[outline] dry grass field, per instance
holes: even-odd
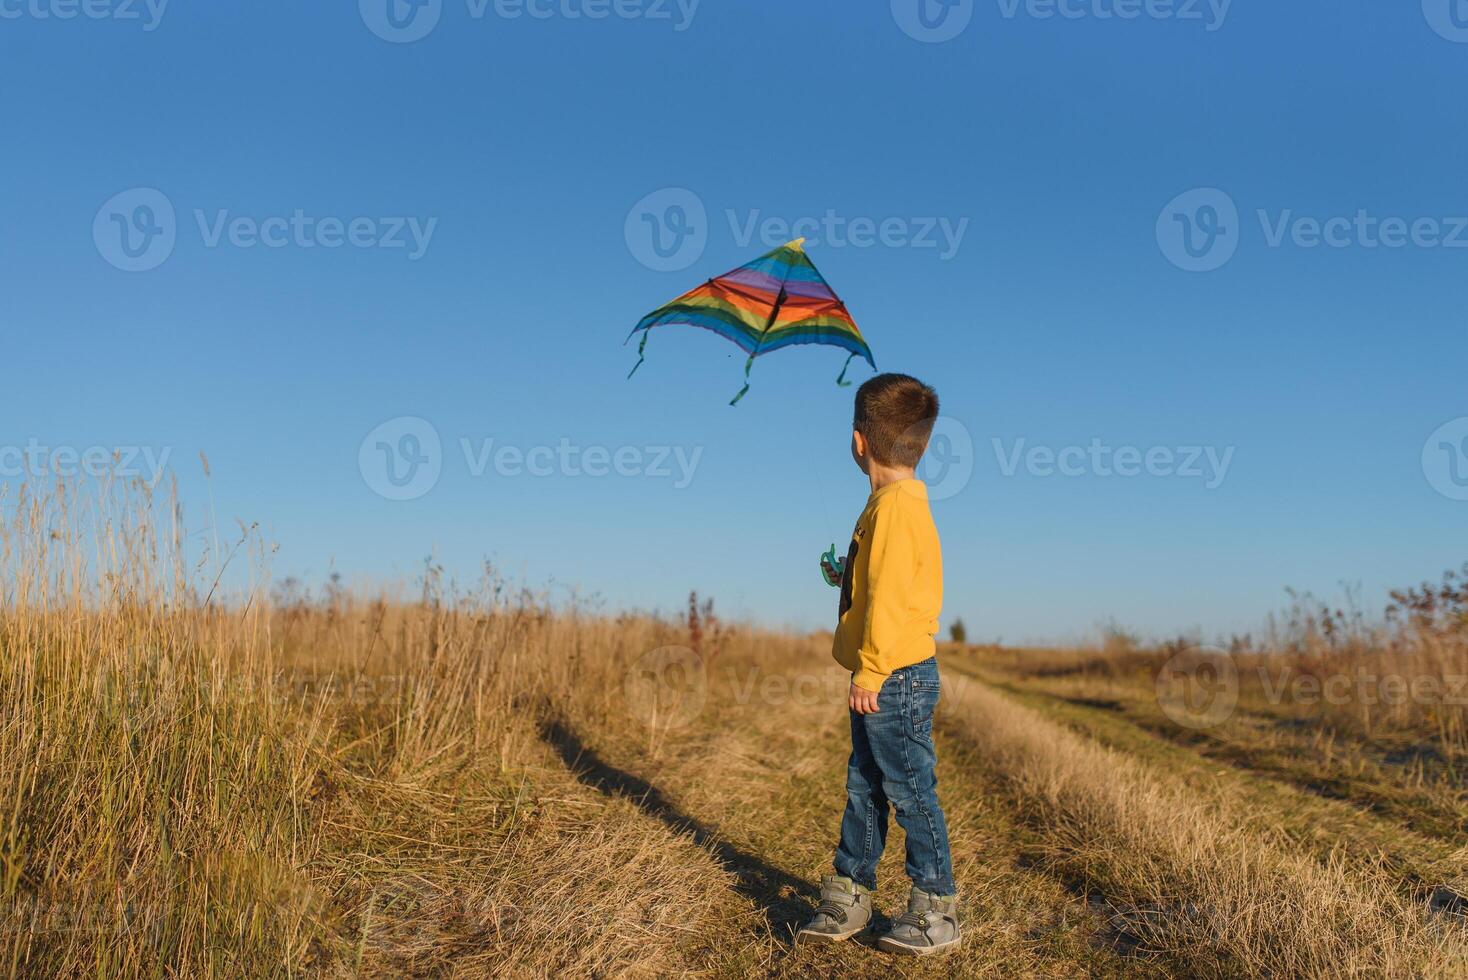
[[[1,498],[0,721],[0,954],[7,974],[42,976],[811,976],[1468,976],[1468,744],[1453,679],[1467,672],[1461,599],[1453,585],[1402,595],[1392,619],[1376,625],[1305,605],[1269,639],[1233,651],[1235,708],[1208,726],[1178,723],[1174,682],[1216,692],[1217,655],[1116,641],[1093,650],[1046,651],[950,646],[941,655],[945,687],[936,733],[966,935],[963,948],[937,964],[899,959],[862,944],[794,948],[789,939],[828,867],[843,799],[846,677],[828,659],[828,640],[723,623],[699,602],[683,617],[611,616],[546,601],[494,578],[457,591],[430,569],[412,596],[271,588],[261,572],[269,557],[245,528],[236,543],[191,548],[172,506],[118,488],[77,498],[66,491]],[[882,912],[901,911],[901,834],[895,827],[878,898]],[[1441,684],[1439,696],[1361,697],[1392,674]]]

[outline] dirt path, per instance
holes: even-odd
[[[839,975],[932,975],[933,963],[891,956],[855,942],[837,947],[792,946],[790,936],[815,903],[814,885],[829,867],[844,796],[843,783],[848,744],[845,713],[839,702],[809,699],[772,705],[760,697],[746,698],[748,679],[736,676],[723,684],[717,673],[708,706],[692,726],[663,738],[653,752],[635,729],[578,730],[560,723],[544,733],[571,772],[606,796],[633,801],[647,823],[675,832],[703,849],[735,879],[729,886],[761,922],[753,931],[734,922],[721,942],[740,953],[717,966],[716,972],[776,976]],[[996,805],[982,759],[946,726],[939,726],[940,789],[947,813],[968,943],[941,963],[944,974],[976,976],[1162,976],[1162,965],[1134,954],[1127,939],[1109,925],[1110,912],[1099,896],[1041,867],[1028,834],[1009,807]],[[908,886],[902,872],[903,833],[894,826],[880,872],[878,910],[891,915],[901,910]]]
[[[980,976],[1317,975],[1344,973],[1426,975],[1468,964],[1456,923],[1422,925],[1413,906],[1365,861],[1333,858],[1349,840],[1379,829],[1370,815],[1259,774],[1226,768],[1117,719],[1079,721],[1075,713],[1052,721],[958,669],[950,669],[938,726],[940,792],[948,813],[967,942],[941,965],[943,974]],[[689,726],[659,734],[616,722],[557,722],[541,731],[545,742],[582,786],[633,809],[646,829],[702,851],[724,877],[722,906],[739,910],[699,939],[722,953],[685,957],[684,971],[722,975],[930,975],[935,964],[893,957],[857,943],[834,947],[792,947],[789,937],[814,900],[814,884],[828,869],[843,797],[846,721],[838,699],[790,696],[809,675],[782,668],[726,666],[711,673],[708,703]],[[907,886],[901,872],[902,833],[895,827],[880,873],[878,908],[890,914],[900,910]],[[1396,851],[1415,866],[1445,858],[1439,842],[1418,840],[1413,851],[1398,840]],[[1281,825],[1319,817],[1317,834],[1305,841]],[[820,676],[812,690],[835,690],[822,669],[806,663]]]

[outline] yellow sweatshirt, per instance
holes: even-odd
[[[885,485],[872,494],[855,527],[846,560],[842,585],[839,617],[833,644],[833,658],[854,674],[853,683],[864,689],[878,692],[889,673],[934,656],[942,598],[942,567],[939,537],[930,512],[925,484],[915,478]]]

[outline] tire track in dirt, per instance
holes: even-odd
[[[1340,858],[1369,870],[1383,865],[1399,877],[1403,893],[1422,900],[1463,873],[1463,852],[1450,841],[1417,832],[1387,814],[1351,799],[1321,793],[1287,774],[1237,763],[1232,757],[1204,751],[1204,744],[1167,735],[1139,722],[1117,708],[1030,689],[1019,689],[1000,684],[998,689],[1063,726],[1108,747],[1156,762],[1196,787],[1199,792],[1235,797],[1240,811],[1260,833],[1283,833],[1292,843],[1315,853],[1322,861]],[[1349,841],[1352,847],[1342,852],[1342,841]]]
[[[1381,879],[1299,853],[1277,835],[1261,833],[1242,817],[1246,802],[1236,793],[1199,793],[1197,787],[1139,757],[1116,751],[1044,718],[965,672],[952,719],[955,729],[986,757],[1002,789],[998,795],[1049,849],[1043,860],[1049,870],[1099,889],[1135,910],[1128,927],[1145,943],[1201,975],[1332,975],[1349,971],[1433,975],[1465,967],[1465,936],[1429,934],[1417,907],[1397,898]]]

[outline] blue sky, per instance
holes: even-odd
[[[429,552],[465,579],[487,558],[514,576],[600,595],[610,607],[675,608],[694,587],[729,613],[809,627],[830,625],[836,600],[817,575],[816,556],[847,534],[867,489],[846,454],[851,391],[832,384],[845,355],[812,346],[757,361],[750,395],[731,409],[744,357],[701,331],[655,333],[636,378],[624,336],[642,314],[705,278],[747,261],[804,219],[809,254],[848,304],[882,367],[930,380],[944,398],[943,465],[930,466],[947,571],[947,611],[985,639],[1068,639],[1110,616],[1148,632],[1250,629],[1281,602],[1285,585],[1328,593],[1351,581],[1372,599],[1464,560],[1468,229],[1461,95],[1468,72],[1468,11],[1427,4],[991,0],[918,10],[916,3],[477,1],[332,3],[160,4],[57,0],[0,0],[0,83],[5,129],[0,325],[7,369],[0,402],[0,465],[14,482],[19,453],[144,446],[178,475],[193,526],[240,517],[270,529],[277,575],[410,580]],[[426,460],[405,489],[385,482],[387,454]]]

